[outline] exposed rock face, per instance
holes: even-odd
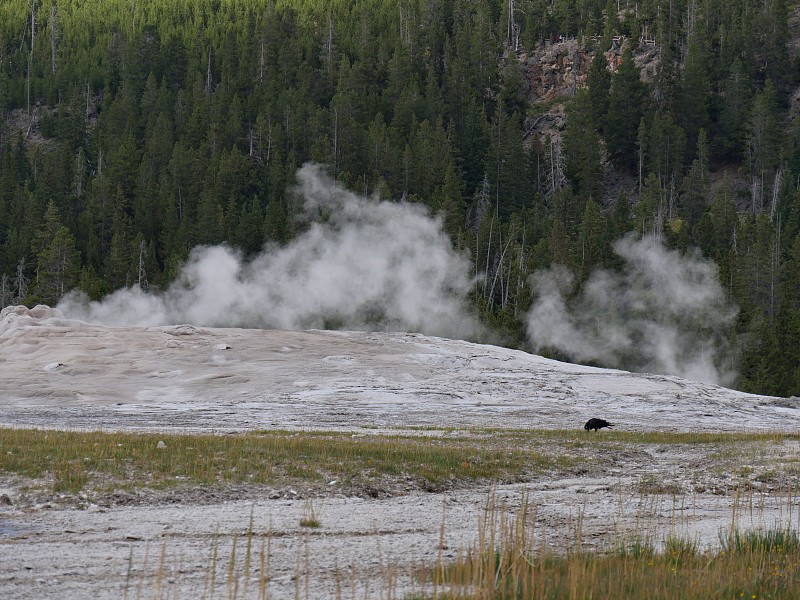
[[[564,102],[552,105],[547,112],[527,117],[525,123],[524,140],[531,144],[537,137],[542,139],[548,136],[552,138],[559,137],[566,125],[565,117]]]
[[[794,90],[790,99],[790,119],[793,121],[800,117],[800,86]]]
[[[576,39],[570,39],[559,42],[546,42],[529,55],[524,54],[519,57],[526,78],[530,86],[529,101],[533,103],[551,101],[565,96],[569,97],[573,96],[577,88],[585,86],[586,75],[591,61],[591,57],[585,48],[580,47]]]
[[[536,137],[558,137],[565,126],[564,105],[580,88],[585,87],[589,68],[595,54],[575,38],[544,42],[531,52],[519,54],[519,59],[523,73],[529,85],[529,102],[533,105],[547,103],[547,110],[533,110],[526,119],[525,132],[525,139],[531,143]],[[641,71],[643,80],[648,81],[655,75],[658,55],[657,47],[652,44],[638,44],[634,51],[634,60]],[[622,59],[623,46],[631,41],[615,40],[610,49],[604,53],[611,72],[616,71]]]

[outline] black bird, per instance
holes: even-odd
[[[584,426],[584,430],[588,431],[592,430],[596,431],[602,428],[607,427],[613,427],[613,425],[607,421],[603,419],[597,418],[592,418],[588,420]]]

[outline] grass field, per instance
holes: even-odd
[[[717,544],[703,545],[688,535],[653,536],[646,527],[612,528],[611,534],[588,543],[587,524],[579,517],[557,549],[544,543],[547,533],[533,500],[509,506],[490,492],[481,516],[474,524],[474,543],[445,551],[409,572],[391,563],[379,572],[381,594],[348,591],[346,574],[337,575],[332,597],[441,599],[608,598],[800,598],[800,544],[795,523],[800,475],[799,435],[788,434],[654,433],[422,428],[388,431],[364,429],[358,432],[276,431],[226,435],[181,435],[86,432],[0,428],[0,483],[12,484],[40,505],[50,499],[101,498],[114,492],[148,490],[154,509],[161,492],[212,489],[261,490],[293,487],[300,491],[294,530],[254,529],[252,521],[195,542],[205,544],[202,591],[198,598],[269,598],[273,584],[278,543],[297,536],[294,564],[280,566],[293,571],[294,598],[313,598],[313,579],[327,568],[313,562],[302,545],[325,539],[337,530],[324,504],[334,481],[337,497],[372,496],[368,490],[382,490],[375,500],[416,492],[457,493],[527,482],[537,489],[559,480],[577,482],[616,481],[617,511],[608,518],[621,523],[634,506],[654,506],[647,498],[664,498],[676,505],[691,496],[699,512],[711,498],[730,498],[728,525],[718,531]],[[144,545],[144,559],[131,555],[123,593],[128,598],[185,598],[175,566],[182,554],[165,541]],[[740,512],[756,513],[769,505],[788,517],[787,525],[756,528],[738,521]],[[449,525],[442,518],[442,541]],[[11,550],[15,540],[3,542]]]
[[[605,432],[598,434],[570,431],[421,430],[397,435],[306,432],[271,432],[230,435],[174,435],[59,431],[51,430],[0,428],[0,471],[50,483],[54,492],[78,492],[88,489],[107,491],[145,486],[156,489],[186,486],[203,486],[248,483],[270,485],[337,480],[361,481],[385,477],[403,477],[417,482],[423,489],[431,490],[477,482],[521,482],[548,471],[572,469],[583,463],[578,452],[586,449],[613,454],[619,448],[635,446],[706,445],[723,465],[740,462],[744,456],[752,462],[772,444],[800,440],[800,436],[787,434],[741,434]],[[785,459],[760,475],[777,476],[778,472],[797,474],[800,464],[800,457]]]

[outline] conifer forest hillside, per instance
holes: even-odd
[[[573,285],[565,302],[579,303],[581,289],[596,271],[621,269],[614,242],[626,236],[653,237],[673,252],[713,262],[736,318],[722,341],[736,358],[736,388],[768,395],[800,394],[800,2],[779,0],[3,0],[0,9],[0,305],[55,303],[75,288],[96,299],[121,288],[163,289],[175,278],[194,246],[225,244],[250,257],[269,244],[286,245],[303,230],[292,194],[296,171],[308,161],[322,165],[333,179],[356,194],[421,204],[440,219],[456,250],[469,257],[478,276],[469,300],[484,323],[507,345],[526,349],[525,316],[534,300],[530,275],[560,264],[571,272]],[[541,353],[565,359],[559,348],[544,347]]]

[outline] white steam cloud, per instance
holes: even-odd
[[[567,297],[573,291],[573,277],[565,267],[558,267],[536,272],[530,279],[536,298],[527,318],[528,335],[537,351],[547,347],[559,350],[574,360],[635,371],[677,375],[699,381],[730,386],[734,379],[735,353],[731,351],[728,336],[737,311],[726,301],[715,264],[698,256],[682,256],[676,252],[666,250],[656,238],[649,237],[639,240],[627,235],[616,243],[615,251],[625,261],[621,274],[600,269],[591,275],[576,298],[568,302]]]
[[[414,331],[457,338],[473,338],[481,332],[476,318],[469,312],[466,297],[473,284],[468,258],[456,253],[439,220],[430,216],[423,206],[362,197],[339,187],[316,165],[306,164],[297,172],[298,190],[302,197],[309,228],[284,247],[270,247],[248,262],[237,251],[225,246],[194,248],[176,281],[162,293],[147,293],[136,287],[118,291],[97,302],[89,302],[83,293],[68,294],[57,307],[68,317],[104,324],[149,326],[188,323],[207,326],[300,329],[328,327]]]

